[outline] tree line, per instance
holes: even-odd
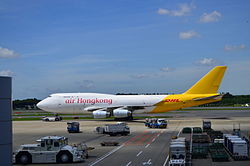
[[[13,102],[13,107],[14,111],[16,109],[27,109],[25,110],[34,109],[38,109],[36,106],[37,103],[41,101],[42,100],[39,100],[35,98],[31,99],[17,100],[15,100]]]

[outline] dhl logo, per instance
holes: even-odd
[[[164,102],[181,102],[180,99],[165,99]]]

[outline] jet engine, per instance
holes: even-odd
[[[98,110],[97,111],[93,111],[93,117],[96,118],[105,118],[110,117],[110,112]]]
[[[120,108],[113,110],[113,113],[114,117],[119,118],[123,118],[132,116],[132,112],[128,110]]]

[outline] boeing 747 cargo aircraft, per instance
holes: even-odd
[[[45,111],[57,113],[67,113],[71,114],[88,113],[92,113],[95,118],[104,118],[112,116],[116,118],[132,118],[132,113],[158,113],[171,111],[188,107],[200,105],[208,103],[220,101],[222,97],[222,95],[218,93],[218,90],[227,67],[225,66],[217,66],[208,73],[189,89],[185,92],[181,94],[165,95],[114,95],[110,94],[88,93],[60,93],[52,94],[48,97],[37,104],[37,107]]]

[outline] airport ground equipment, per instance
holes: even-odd
[[[176,139],[172,139],[170,143],[169,150],[169,166],[184,166],[186,163],[186,152],[187,154],[186,149],[187,151],[186,144],[186,138],[184,137],[180,137]]]
[[[127,123],[119,123],[115,124],[106,124],[104,127],[104,132],[105,134],[109,134],[111,136],[115,136],[119,134],[122,135],[126,136],[126,135],[130,134],[130,128],[125,124]]]
[[[190,127],[186,127],[182,129],[182,133],[185,134],[189,134],[190,133],[191,135],[192,131],[192,128]]]
[[[62,119],[62,117],[58,115],[51,117],[46,116],[41,119],[44,121],[61,121]]]
[[[126,123],[122,122],[118,122],[115,124],[107,124],[103,126],[96,127],[96,129],[95,129],[97,133],[102,134],[109,134],[111,136],[115,136],[119,134],[122,135],[126,135],[130,134],[130,129],[127,125]]]
[[[118,146],[119,144],[119,142],[113,141],[104,141],[100,143],[102,147],[103,146]]]
[[[13,154],[13,162],[19,164],[41,163],[66,163],[79,162],[84,161],[84,157],[86,157],[88,153],[86,144],[80,144],[73,146],[68,145],[68,138],[67,138],[63,136],[45,136],[38,140],[37,139],[38,144],[27,144],[21,145],[19,149],[15,152]]]
[[[223,139],[223,133],[221,131],[217,130],[216,130],[210,129],[212,130],[208,130],[206,131],[210,138],[213,143],[215,139]]]
[[[150,128],[167,128],[167,121],[165,119],[151,118],[146,118],[145,126],[149,127]]]
[[[223,135],[224,141],[224,145],[227,150],[232,157],[233,159],[238,160],[243,160],[248,159],[248,145],[247,141],[243,139],[238,136],[229,134],[225,134]]]
[[[205,147],[203,144],[193,144],[192,151],[192,158],[195,159],[207,158],[208,154],[208,148],[207,144]]]
[[[213,143],[215,143],[222,144],[223,146],[224,140],[225,139],[214,139]]]
[[[210,141],[210,140],[209,136],[205,133],[200,133],[198,134],[193,134],[192,137],[192,158],[207,158],[208,154],[208,149]]]
[[[202,124],[203,131],[211,130],[211,121],[207,120],[203,120],[203,126]]]
[[[239,123],[237,128],[236,124],[233,124],[233,135],[238,135],[240,138],[241,136],[240,123]]]
[[[229,157],[224,148],[223,143],[223,142],[221,143],[212,143],[209,147],[209,151],[211,155],[211,157],[214,162],[221,161],[229,161]]]
[[[95,128],[95,131],[99,134],[105,134],[104,127],[105,126],[99,126]]]
[[[202,129],[199,127],[193,127],[193,133],[202,133]]]
[[[209,137],[206,133],[202,133],[200,134],[193,134],[192,137],[192,142],[195,143],[210,143],[211,141]]]
[[[79,122],[67,122],[67,126],[68,124],[67,129],[69,133],[79,133],[80,131],[80,127],[78,126],[80,126]]]

